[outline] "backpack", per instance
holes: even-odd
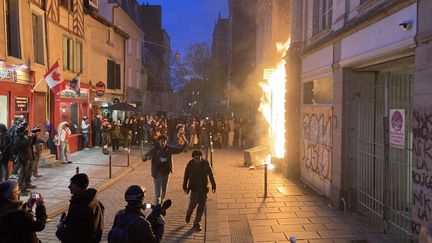
[[[109,232],[108,235],[108,243],[126,243],[130,242],[129,239],[129,227],[140,219],[142,218],[140,217],[136,217],[132,220],[129,222],[125,222],[125,217],[123,217],[124,212],[122,211],[121,211],[117,213],[116,217],[118,220],[114,222],[113,226]]]

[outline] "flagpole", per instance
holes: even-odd
[[[32,89],[34,91],[39,84],[45,79],[43,78],[41,78],[35,85]]]

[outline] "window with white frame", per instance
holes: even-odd
[[[21,58],[20,34],[20,28],[19,5],[19,0],[5,0],[5,14],[7,42],[7,50],[8,56],[12,56],[17,58]]]
[[[33,12],[32,15],[32,27],[33,47],[33,56],[34,62],[40,64],[44,64],[44,54],[43,29],[43,16],[37,13]]]
[[[67,70],[74,71],[74,44],[72,39],[68,37],[64,36],[63,39],[63,66],[64,70]]]
[[[331,25],[332,19],[332,0],[320,0],[319,10],[319,21],[318,19],[319,27],[318,25],[319,31],[321,31],[325,29]]]

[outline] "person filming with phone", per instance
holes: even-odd
[[[16,180],[8,180],[0,183],[0,241],[10,243],[37,243],[39,241],[35,233],[44,230],[47,220],[47,216],[43,198],[40,193],[31,193],[30,197],[26,203],[20,202],[20,189]],[[32,209],[36,203],[36,210],[34,215]]]

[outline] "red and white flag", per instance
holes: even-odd
[[[47,84],[52,91],[52,92],[56,94],[61,91],[65,89],[66,89],[66,84],[60,72],[59,65],[58,61],[57,60],[44,76],[44,78]]]

